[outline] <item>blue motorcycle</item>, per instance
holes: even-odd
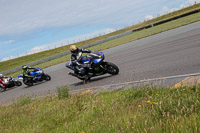
[[[78,75],[80,74],[73,72],[75,73],[69,72],[69,75],[74,76],[85,82],[87,82],[92,77],[103,75],[107,73],[113,75],[117,75],[119,73],[119,69],[117,65],[113,64],[114,63],[104,61],[105,57],[103,53],[104,52],[95,52],[95,54],[96,55],[98,55],[98,57],[93,55],[94,53],[88,54],[90,55],[82,56],[80,62],[82,63],[82,67],[86,70],[86,75]],[[67,67],[72,70],[74,70],[74,66],[73,66],[71,61],[69,62],[67,62],[66,67]]]
[[[21,74],[17,77],[20,79],[23,79],[23,83],[26,85],[31,86],[35,83],[44,81],[44,80],[48,81],[51,80],[51,76],[47,74],[45,74],[43,70],[41,68],[37,68],[34,70],[27,73],[29,74],[25,75]]]

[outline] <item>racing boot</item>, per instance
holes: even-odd
[[[77,74],[72,72],[68,72],[69,75],[77,77],[79,76]]]

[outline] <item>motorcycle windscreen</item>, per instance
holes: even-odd
[[[104,60],[105,58],[104,54],[102,53],[104,52],[98,52],[98,54],[99,54],[101,59]]]
[[[94,59],[93,62],[94,64],[98,64],[102,63],[104,59],[104,55],[103,52],[98,52],[99,58],[98,59]]]

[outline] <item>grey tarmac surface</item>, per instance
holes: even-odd
[[[148,37],[122,45],[103,51],[105,54],[105,60],[114,63],[118,66],[120,70],[119,74],[115,76],[111,76],[107,74],[102,76],[91,79],[90,83],[84,84],[78,79],[67,74],[70,70],[65,67],[65,62],[45,69],[45,72],[52,76],[52,80],[49,82],[45,82],[37,84],[31,87],[27,87],[23,85],[20,87],[11,89],[7,91],[0,93],[0,104],[7,104],[13,102],[13,100],[21,96],[27,95],[44,95],[48,93],[53,93],[57,90],[56,87],[60,86],[65,85],[69,86],[71,90],[76,90],[86,88],[90,88],[98,86],[121,83],[138,80],[164,77],[178,75],[194,73],[200,72],[200,21],[192,24],[188,25]]]

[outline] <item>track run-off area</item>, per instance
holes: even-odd
[[[24,84],[20,87],[12,88],[4,92],[0,92],[0,104],[7,104],[13,102],[13,100],[22,96],[27,95],[40,96],[45,95],[49,93],[54,93],[57,91],[57,87],[62,86],[69,86],[72,91],[86,88],[90,88],[99,86],[103,86],[111,84],[118,84],[128,82],[136,81],[146,79],[151,79],[165,77],[169,77],[178,75],[182,75],[196,73],[200,73],[200,22],[196,22],[191,24],[171,30],[135,41],[122,45],[108,49],[103,51],[105,55],[105,61],[111,62],[117,65],[120,71],[118,75],[112,76],[108,74],[98,77],[92,78],[91,81],[85,84],[80,80],[67,74],[71,70],[65,67],[65,63],[63,63],[44,69],[45,73],[47,73],[52,77],[51,81],[45,82],[40,83],[30,87],[28,87]]]

